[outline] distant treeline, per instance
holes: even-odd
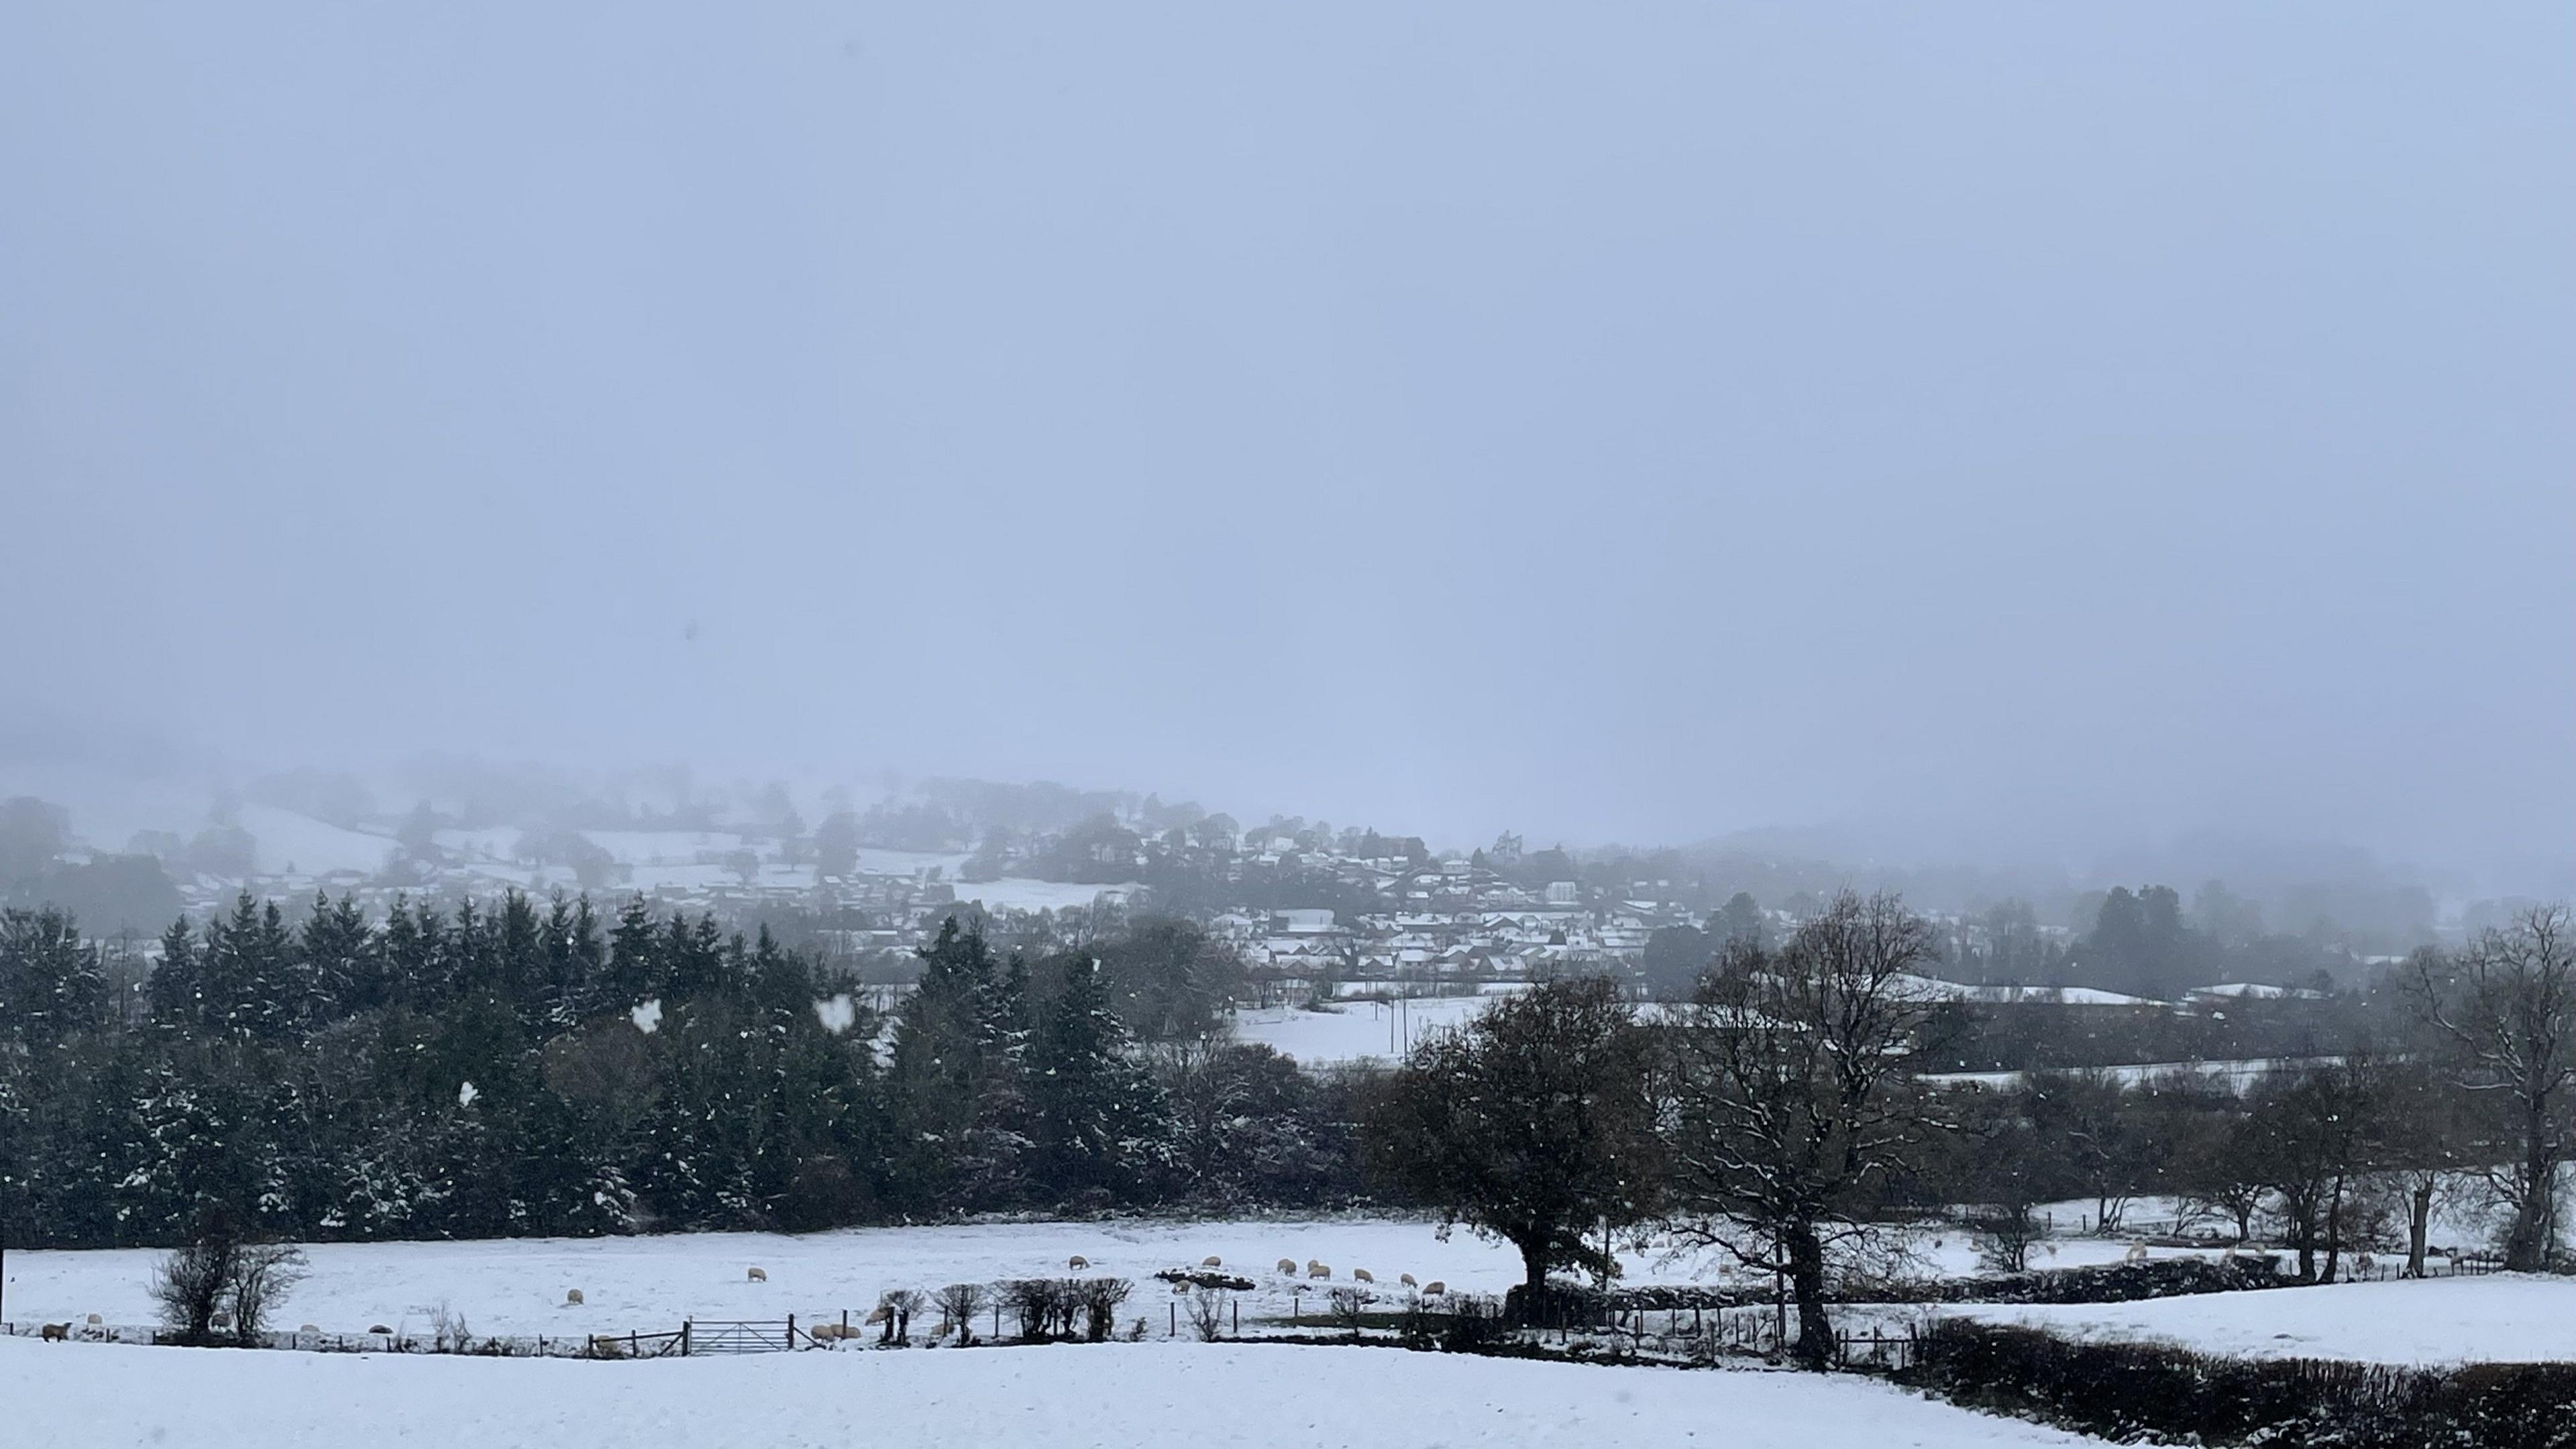
[[[347,901],[318,900],[300,919],[245,894],[224,918],[169,929],[155,970],[84,941],[75,921],[55,909],[0,912],[0,1221],[11,1245],[106,1246],[179,1242],[212,1210],[276,1236],[309,1240],[605,1233],[652,1228],[818,1228],[983,1210],[1334,1203],[1360,1192],[1341,1081],[1307,1074],[1266,1048],[1209,1041],[1207,1027],[1232,988],[1233,957],[1185,922],[1149,918],[1081,949],[1004,957],[954,921],[923,954],[920,986],[889,1023],[855,1005],[828,1024],[816,1004],[834,993],[808,956],[701,918],[657,917],[638,899],[604,920],[586,898],[539,903],[514,892],[487,906],[405,906],[376,923]]]

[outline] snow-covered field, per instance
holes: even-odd
[[[1724,1446],[1745,1449],[1872,1449],[2099,1443],[1922,1399],[1865,1380],[1773,1373],[1619,1369],[1361,1349],[1162,1344],[772,1355],[637,1364],[52,1345],[0,1341],[0,1401],[16,1444],[183,1445],[214,1449],[387,1442],[480,1448],[625,1449],[640,1445],[751,1443],[783,1449],[926,1440],[964,1445],[1202,1449],[1226,1445],[1428,1449],[1432,1446]]]
[[[1352,1217],[1297,1220],[1162,1220],[1052,1221],[855,1229],[816,1234],[715,1233],[619,1238],[308,1245],[310,1273],[277,1316],[282,1328],[309,1322],[328,1332],[360,1332],[374,1325],[417,1332],[442,1302],[479,1334],[564,1336],[673,1329],[682,1320],[862,1316],[885,1289],[1066,1274],[1071,1256],[1087,1258],[1090,1272],[1138,1280],[1137,1310],[1164,1324],[1151,1273],[1216,1257],[1258,1286],[1241,1303],[1247,1319],[1316,1310],[1323,1284],[1275,1272],[1278,1259],[1328,1264],[1338,1284],[1365,1267],[1391,1296],[1404,1273],[1460,1291],[1499,1293],[1521,1279],[1514,1251],[1460,1228],[1444,1243],[1425,1220]],[[153,1321],[146,1288],[159,1254],[151,1250],[15,1251],[7,1259],[6,1319],[19,1324],[100,1316],[110,1324],[141,1325]],[[1657,1242],[1642,1253],[1622,1244],[1623,1281],[1631,1284],[1717,1282],[1731,1270],[1719,1256]],[[1914,1274],[1973,1274],[1973,1245],[1959,1232],[1927,1229],[1906,1233]],[[2117,1261],[2128,1249],[2121,1239],[2065,1239],[2040,1261],[2058,1267]],[[578,1288],[586,1302],[565,1307],[566,1290]],[[748,1281],[752,1266],[767,1273],[765,1284]]]
[[[1998,1306],[1955,1309],[1985,1321],[2028,1323],[2070,1337],[2171,1341],[2206,1352],[2271,1357],[2314,1357],[2406,1364],[2478,1361],[2576,1360],[2576,1279],[2500,1274],[2488,1276],[2346,1284],[2179,1297],[2124,1304]]]
[[[1426,1031],[1462,1025],[1493,1003],[1495,996],[1415,998],[1397,1005],[1367,1001],[1343,1001],[1339,1011],[1319,1012],[1293,1007],[1245,1010],[1233,1018],[1238,1040],[1267,1045],[1307,1065],[1397,1058]]]

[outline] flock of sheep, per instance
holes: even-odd
[[[1333,1279],[1333,1267],[1311,1258],[1301,1268],[1293,1258],[1280,1258],[1274,1267],[1277,1275],[1301,1282]],[[818,1315],[807,1335],[819,1341],[858,1336],[857,1327],[840,1324],[828,1315]],[[44,1341],[67,1341],[83,1335],[83,1325],[68,1322],[42,1325],[39,1333]],[[1425,1298],[1445,1295],[1446,1283],[1436,1280],[1420,1284],[1412,1273],[1400,1273],[1397,1280],[1401,1286],[1418,1291]],[[570,1288],[563,1299],[564,1307],[581,1307],[586,1303],[582,1288]],[[1380,1281],[1366,1268],[1352,1269],[1350,1279],[1359,1284],[1376,1284]],[[746,1274],[746,1282],[767,1283],[770,1277],[762,1266],[750,1266]],[[1066,1261],[1070,1271],[1085,1271],[1092,1265],[1084,1255],[1073,1255]],[[872,1326],[884,1323],[889,1310],[881,1304],[863,1322]],[[1203,1270],[1222,1270],[1223,1258],[1212,1255],[1201,1260]],[[104,1333],[100,1314],[90,1314],[85,1327],[93,1333]],[[390,1336],[395,1330],[379,1323],[366,1330],[371,1335]],[[321,1331],[313,1324],[304,1324],[298,1333],[311,1336]],[[216,1328],[228,1327],[228,1315],[217,1315]],[[1183,1283],[1175,1291],[1186,1292],[1190,1285]],[[598,1342],[614,1347],[609,1339]]]

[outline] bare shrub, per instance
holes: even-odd
[[[1355,1338],[1360,1334],[1367,1309],[1375,1300],[1375,1295],[1367,1289],[1352,1286],[1333,1288],[1328,1295],[1329,1312],[1334,1322]]]
[[[959,1347],[973,1344],[973,1319],[990,1305],[991,1299],[985,1285],[974,1283],[955,1283],[938,1290],[937,1302],[943,1317],[956,1334]]]
[[[234,1255],[228,1284],[235,1344],[246,1347],[257,1345],[271,1312],[306,1275],[304,1255],[295,1246],[284,1244],[254,1244],[241,1247]]]
[[[1010,1280],[1002,1285],[1002,1306],[1014,1316],[1022,1341],[1041,1342],[1050,1336],[1056,1315],[1059,1295],[1056,1281],[1051,1279]]]
[[[1133,1284],[1128,1279],[1104,1277],[1081,1281],[1078,1300],[1086,1318],[1084,1336],[1089,1342],[1106,1342],[1116,1330],[1116,1309],[1132,1294]]]
[[[1202,1342],[1216,1342],[1223,1332],[1228,1295],[1215,1288],[1199,1288],[1183,1300],[1183,1311],[1186,1322],[1196,1338]]]
[[[880,1340],[882,1344],[899,1345],[908,1344],[910,1318],[928,1305],[929,1298],[918,1289],[905,1288],[885,1291],[880,1297],[880,1307],[886,1311]]]
[[[156,1269],[152,1290],[163,1323],[182,1344],[205,1346],[215,1342],[215,1319],[223,1312],[243,1246],[227,1232],[215,1230],[170,1253]]]

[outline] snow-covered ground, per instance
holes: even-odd
[[[2273,1357],[2314,1357],[2406,1364],[2475,1361],[2576,1360],[2576,1279],[2500,1274],[2488,1276],[2345,1284],[2178,1297],[2123,1304],[1990,1306],[1948,1310],[1990,1321],[2024,1323],[2072,1337],[2170,1341],[2206,1352]]]
[[[1399,1005],[1366,1001],[1342,1001],[1340,1011],[1314,1012],[1297,1006],[1240,1011],[1233,1021],[1238,1040],[1267,1045],[1307,1065],[1395,1058],[1427,1031],[1460,1026],[1493,1003],[1495,996],[1415,998]]]
[[[1230,1445],[1427,1449],[1431,1446],[1727,1446],[1731,1449],[1929,1449],[2098,1442],[1924,1400],[1867,1380],[1779,1373],[1620,1369],[1362,1349],[1161,1344],[790,1354],[625,1363],[104,1347],[0,1341],[0,1395],[14,1443],[99,1445],[184,1444],[203,1449],[378,1443],[397,1436],[405,1445],[625,1449],[639,1445],[758,1443],[783,1449],[929,1440],[965,1445],[1201,1449]]]
[[[809,1235],[715,1233],[616,1238],[308,1245],[310,1273],[279,1313],[281,1327],[312,1323],[328,1332],[359,1332],[375,1325],[417,1332],[442,1302],[479,1334],[564,1335],[673,1329],[682,1320],[862,1316],[885,1289],[1066,1274],[1072,1256],[1088,1259],[1088,1272],[1135,1279],[1142,1304],[1162,1290],[1149,1275],[1214,1257],[1258,1285],[1241,1303],[1246,1320],[1316,1310],[1324,1284],[1302,1276],[1310,1260],[1329,1265],[1336,1284],[1367,1268],[1387,1295],[1401,1294],[1400,1274],[1463,1291],[1497,1294],[1520,1280],[1522,1268],[1512,1249],[1459,1228],[1444,1243],[1426,1220],[1352,1217],[1296,1220],[1163,1220],[1051,1221],[854,1229]],[[146,1289],[159,1254],[150,1250],[16,1251],[8,1254],[5,1317],[17,1323],[75,1320],[95,1312],[110,1324],[143,1325],[153,1321]],[[1737,1271],[1722,1256],[1657,1240],[1642,1251],[1621,1243],[1624,1283],[1715,1283]],[[1909,1274],[1959,1276],[1976,1272],[1973,1243],[1958,1231],[1928,1228],[1889,1235],[1907,1243]],[[2073,1238],[2050,1244],[2034,1261],[2053,1268],[2118,1261],[2129,1248],[2123,1239]],[[1275,1272],[1281,1258],[1300,1265],[1295,1277]],[[586,1302],[567,1308],[566,1292],[578,1288]],[[767,1273],[765,1284],[748,1281],[753,1266]]]

